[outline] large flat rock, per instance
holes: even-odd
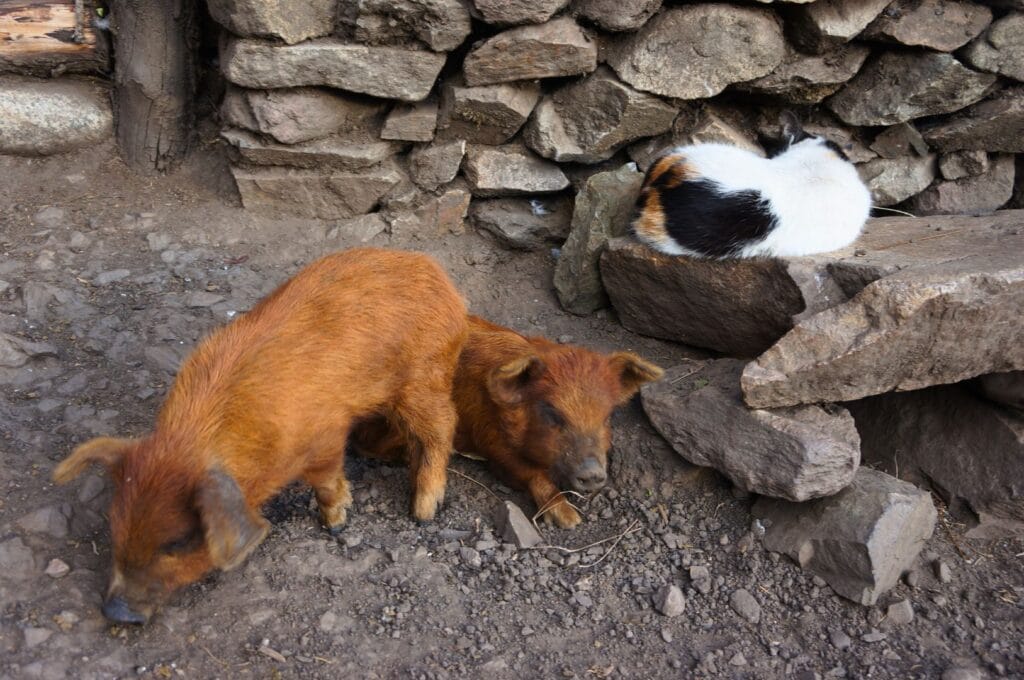
[[[640,90],[678,99],[696,99],[714,96],[733,83],[742,82],[766,75],[782,62],[787,50],[781,25],[775,15],[767,10],[721,4],[695,4],[666,10],[648,22],[634,34],[620,39],[608,49],[608,63],[625,82]]]
[[[506,26],[524,24],[534,24],[546,22],[557,12],[566,6],[570,0],[473,0],[473,4],[478,12],[487,23]]]
[[[471,33],[471,21],[470,12],[461,0],[361,0],[353,6],[354,35],[358,42],[371,45],[393,44],[402,45],[419,43],[437,52],[455,50]]]
[[[641,392],[644,410],[654,426],[680,456],[697,465],[716,469],[742,489],[773,497],[801,501],[835,494],[851,483],[860,462],[860,441],[852,416],[842,407],[825,408],[815,405],[771,410],[749,409],[743,404],[739,383],[744,362],[734,359],[723,359],[698,365],[686,364],[669,369],[662,380],[644,386]]]
[[[569,233],[573,210],[573,201],[566,197],[556,197],[551,199],[501,198],[474,201],[469,212],[474,226],[492,234],[504,247],[515,250],[538,250],[554,244],[563,242]]]
[[[755,356],[767,348],[792,327],[792,318],[805,308],[799,288],[787,274],[785,263],[773,260],[745,260],[722,261],[664,255],[628,237],[611,240],[601,256],[600,267],[603,286],[623,326],[637,333],[706,348],[737,356]]]
[[[951,512],[975,525],[970,531],[972,536],[994,537],[1024,533],[1024,415],[989,401],[961,385],[946,385],[911,392],[887,394],[852,402],[848,405],[855,418],[861,436],[864,461],[872,466],[935,492],[944,499]]]
[[[662,134],[670,129],[676,117],[677,109],[654,95],[638,91],[621,82],[609,68],[603,66],[582,80],[563,87],[541,101],[524,131],[524,142],[543,157],[562,162],[596,163],[610,158],[617,150],[636,139]]]
[[[805,51],[820,53],[847,42],[859,34],[890,4],[891,0],[817,0],[798,8],[793,12],[790,20],[792,24],[792,37],[798,46]]]
[[[756,518],[772,520],[762,542],[767,549],[786,554],[806,570],[824,579],[839,595],[864,605],[874,605],[881,595],[896,585],[903,572],[909,569],[927,540],[932,536],[937,514],[929,494],[908,483],[863,466],[858,470],[853,483],[835,495],[803,503],[765,498],[758,499],[752,511]]]
[[[326,168],[306,169],[275,167],[233,167],[232,171],[245,209],[256,209],[279,215],[295,215],[325,219],[343,219],[371,213],[387,193],[403,180],[401,173],[386,163],[372,169],[356,171]]]
[[[863,33],[862,38],[894,42],[913,47],[924,47],[945,52],[956,50],[975,37],[988,26],[992,18],[992,12],[988,7],[963,0],[895,0]]]
[[[212,18],[235,35],[246,37],[266,37],[279,39],[290,45],[312,38],[328,35],[333,30],[336,0],[305,0],[301,2],[289,2],[285,0],[209,0],[207,5]]]
[[[976,150],[1006,152],[1024,152],[1024,85],[1006,89],[995,96],[972,106],[961,112],[923,128],[922,133],[929,144],[942,151],[963,150]]]
[[[370,139],[351,139],[332,137],[294,144],[280,144],[262,139],[258,136],[243,130],[229,129],[221,133],[222,138],[236,149],[240,158],[252,164],[274,166],[279,165],[303,168],[327,167],[354,170],[369,168],[383,162],[397,153],[397,146],[389,142]]]
[[[596,24],[603,29],[616,32],[631,31],[641,28],[660,8],[663,0],[574,0],[573,9],[582,18]]]
[[[475,86],[530,79],[572,76],[592,72],[597,66],[597,46],[570,17],[561,17],[543,24],[527,26],[507,30],[478,44],[465,58],[463,65],[465,81],[468,85]]]
[[[469,143],[500,145],[511,139],[528,120],[540,96],[539,86],[534,82],[519,82],[471,87],[467,87],[450,82],[443,87],[439,120],[439,135],[444,139],[461,139]]]
[[[369,98],[345,94],[323,88],[299,87],[273,90],[247,90],[232,87],[226,92],[222,106],[222,116],[230,124],[268,135],[282,144],[296,144],[344,132],[363,131],[376,134],[386,109],[386,104]]]
[[[966,67],[949,54],[922,52],[905,52],[889,51],[868,62],[858,75],[826,103],[848,125],[889,125],[927,116],[949,113],[963,108],[981,99],[997,79],[993,74],[979,73]]]
[[[445,61],[445,55],[427,51],[394,47],[357,45],[332,38],[323,38],[292,45],[275,45],[259,41],[243,39],[228,39],[221,51],[221,67],[226,78],[237,85],[250,88],[281,88],[312,85],[327,86],[383,98],[417,101],[427,98]]]
[[[485,197],[551,193],[561,191],[569,186],[569,180],[557,165],[539,157],[519,145],[512,144],[496,147],[474,145],[468,146],[463,164],[463,172],[474,195]]]
[[[984,217],[936,216],[923,219],[892,217],[870,219],[858,240],[843,250],[809,257],[781,259],[711,260],[667,255],[656,252],[628,237],[611,241],[601,261],[603,284],[623,325],[637,333],[720,351],[734,356],[755,357],[769,348],[799,321],[846,302],[872,282],[903,270],[926,269],[962,259],[973,253],[980,255],[1006,253],[1008,248],[1020,248],[1020,234],[1024,232],[1024,211],[1003,211]]]
[[[1024,224],[1021,211],[1007,211],[987,219],[965,220],[962,233],[955,231],[956,218],[935,219],[946,226],[912,244],[924,251],[915,262],[894,262],[894,252],[876,258],[876,270],[842,271],[848,264],[840,261],[833,268],[833,279],[849,291],[890,267],[903,267],[867,284],[847,301],[803,320],[745,369],[742,384],[747,404],[759,408],[829,401],[846,401],[892,391],[905,391],[968,379],[983,374],[1024,368],[1024,345],[1021,341],[1021,312],[1024,308]]]
[[[113,117],[107,91],[89,81],[66,79],[43,80],[9,76],[0,78],[0,154],[29,155],[47,155],[61,153],[99,143],[112,135]]]
[[[737,85],[737,89],[758,94],[770,95],[792,104],[812,104],[820,102],[837,91],[845,83],[855,76],[871,51],[868,47],[860,45],[845,46],[819,55],[807,55],[790,49],[784,61],[769,74],[755,80]]]

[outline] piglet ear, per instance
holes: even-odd
[[[649,362],[630,352],[618,352],[611,355],[609,362],[611,369],[619,377],[620,387],[619,403],[623,403],[629,400],[640,388],[643,384],[660,379],[664,373],[663,369]]]
[[[493,370],[488,381],[488,390],[492,398],[500,404],[518,404],[525,400],[527,387],[543,373],[545,366],[542,360],[535,356],[526,356],[505,364]]]
[[[803,139],[806,135],[796,114],[788,110],[784,110],[780,115],[779,120],[783,137],[789,144],[793,144]]]
[[[213,565],[227,572],[241,564],[266,536],[270,523],[250,509],[238,484],[231,475],[220,469],[213,469],[207,473],[197,490],[196,504],[204,529],[206,543]]]
[[[75,478],[92,463],[101,463],[109,469],[119,461],[127,451],[136,445],[138,440],[125,438],[97,437],[79,446],[55,468],[52,477],[56,483],[63,484]]]

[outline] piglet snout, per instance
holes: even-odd
[[[596,458],[587,458],[576,468],[573,479],[573,484],[577,491],[586,492],[592,491],[601,488],[605,483],[607,479],[607,475],[604,468]]]
[[[131,624],[140,625],[146,623],[147,617],[142,614],[133,611],[125,600],[117,596],[112,596],[105,601],[102,607],[102,612],[107,619],[114,623],[123,624]]]

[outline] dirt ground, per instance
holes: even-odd
[[[77,443],[98,434],[141,434],[149,428],[178,362],[207,330],[230,320],[311,259],[355,242],[327,235],[332,223],[301,219],[273,220],[241,210],[217,147],[210,145],[170,178],[142,179],[130,175],[109,147],[43,160],[0,158],[0,331],[46,345],[29,364],[0,372],[0,678],[193,677],[342,677],[375,678],[524,677],[937,678],[955,666],[965,669],[957,677],[1024,677],[1024,541],[970,542],[944,513],[912,576],[870,609],[846,601],[785,558],[766,552],[751,531],[750,498],[735,492],[718,475],[693,468],[667,448],[634,402],[616,415],[610,486],[587,504],[584,524],[576,530],[543,530],[549,548],[518,550],[493,535],[497,499],[513,499],[532,511],[529,499],[500,485],[480,462],[455,458],[447,508],[433,525],[418,527],[407,514],[408,486],[404,470],[354,458],[348,464],[356,501],[345,534],[334,540],[317,524],[307,488],[291,487],[265,509],[273,531],[244,566],[183,591],[144,628],[110,627],[98,612],[110,557],[104,513],[110,495],[99,469],[61,489],[49,482],[50,469]],[[551,288],[552,253],[511,253],[471,229],[465,235],[403,240],[380,233],[371,244],[428,251],[439,259],[468,297],[474,312],[517,329],[607,350],[631,349],[666,367],[698,353],[623,331],[608,311],[583,319],[560,311]],[[684,613],[670,618],[653,610],[652,592],[673,583],[686,593]],[[761,609],[757,624],[740,617],[729,604],[735,590],[749,590]],[[689,566],[708,566],[712,586],[702,593],[689,581]],[[888,619],[887,605],[905,599],[913,605],[913,621]],[[58,579],[44,572],[54,558],[71,569]],[[939,581],[937,563],[947,564],[951,578]]]

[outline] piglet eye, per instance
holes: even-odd
[[[177,539],[164,543],[160,548],[161,553],[172,554],[184,552],[192,549],[198,546],[202,537],[198,529],[193,531]]]
[[[549,425],[560,428],[565,426],[566,421],[563,415],[552,405],[548,402],[542,401],[538,403],[538,409],[542,417]]]

